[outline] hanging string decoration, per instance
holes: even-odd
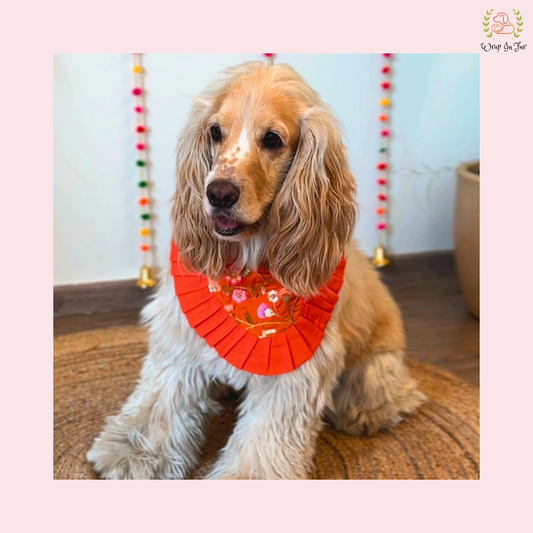
[[[390,78],[391,74],[390,53],[382,53],[383,61],[381,68],[382,79],[381,84],[381,89],[382,93],[379,102],[381,109],[378,119],[381,124],[380,135],[379,160],[376,166],[378,173],[377,181],[378,189],[377,197],[378,203],[375,212],[377,216],[376,227],[378,231],[378,245],[375,249],[374,256],[372,262],[376,267],[380,268],[385,266],[391,262],[387,257],[384,242],[388,226],[388,204],[389,166],[390,128],[391,83]]]
[[[267,68],[270,68],[273,64],[273,60],[274,54],[272,53],[263,53],[263,56],[266,58]]]
[[[134,87],[131,92],[135,100],[133,109],[135,116],[135,125],[136,141],[135,148],[137,153],[136,164],[139,173],[137,184],[139,193],[138,204],[141,209],[140,217],[141,225],[139,231],[140,241],[139,248],[143,256],[143,264],[141,268],[137,286],[144,289],[153,287],[156,283],[154,279],[150,262],[151,246],[151,205],[149,193],[149,180],[147,154],[147,129],[146,125],[144,71],[142,61],[142,54],[136,52],[133,56],[133,63]]]

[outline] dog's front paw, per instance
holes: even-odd
[[[130,479],[155,479],[160,466],[160,460],[154,455],[148,452],[134,449],[129,443],[111,442],[107,438],[103,437],[96,440],[92,447],[87,454],[87,459],[91,462],[96,473],[103,479],[123,480]]]
[[[189,465],[184,459],[178,456],[174,457],[160,449],[154,449],[144,435],[139,430],[120,431],[120,426],[111,422],[104,431],[100,437],[96,439],[92,447],[87,454],[87,460],[92,463],[95,471],[101,478],[117,480],[142,479],[182,479],[186,475]]]

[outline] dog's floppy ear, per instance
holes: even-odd
[[[328,282],[341,257],[344,248],[352,236],[356,213],[355,195],[356,191],[355,182],[348,168],[346,153],[337,123],[325,105],[320,105],[309,109],[301,121],[301,130],[299,143],[291,166],[270,211],[270,236],[267,248],[267,256],[272,274],[290,291],[304,297],[316,294],[321,286]]]
[[[203,100],[198,100],[194,105],[187,124],[182,132],[177,149],[177,179],[176,190],[173,201],[173,233],[174,239],[179,249],[181,258],[187,268],[197,271],[213,279],[217,279],[221,276],[225,265],[225,261],[221,242],[214,236],[203,207],[203,199],[206,175],[210,172],[212,165],[212,153],[206,123],[210,109],[210,102]]]

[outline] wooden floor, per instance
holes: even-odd
[[[479,387],[479,320],[468,314],[460,289],[455,270],[452,253],[444,252],[400,257],[381,271],[382,278],[388,286],[402,309],[407,336],[409,356],[445,368],[472,385]],[[134,324],[138,322],[139,308],[131,310],[54,317],[54,335],[58,335],[108,326]]]

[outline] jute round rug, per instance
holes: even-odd
[[[320,434],[316,453],[314,479],[479,479],[479,404],[477,391],[449,373],[426,364],[409,360],[411,371],[430,400],[420,411],[389,432],[383,432],[373,437],[353,437],[327,427]],[[56,337],[54,345],[54,479],[98,479],[84,456],[99,432],[107,415],[115,414],[133,389],[146,349],[146,331],[136,325],[95,330]],[[200,477],[207,471],[231,433],[236,419],[235,413],[236,401],[222,401],[223,409],[221,415],[212,419],[207,436],[202,463],[193,477]]]

